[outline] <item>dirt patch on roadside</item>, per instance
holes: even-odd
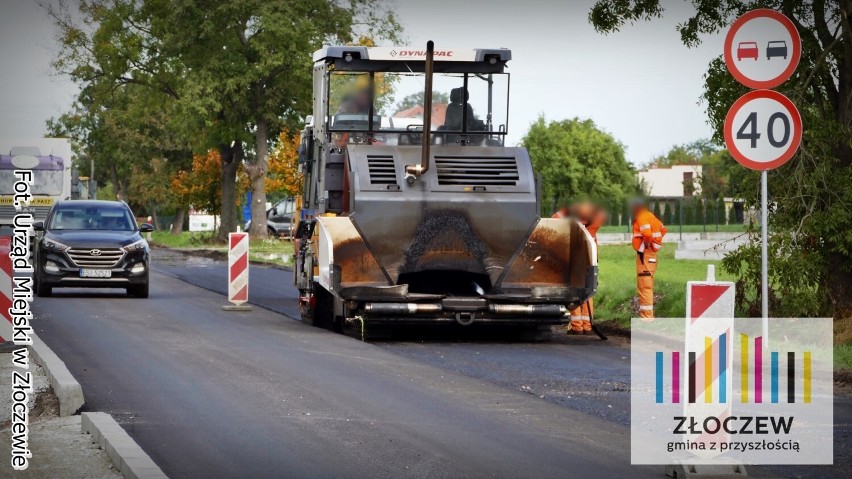
[[[227,261],[228,256],[226,251],[200,248],[196,249],[181,249],[173,248],[152,244],[151,247],[155,249],[177,253],[185,255],[205,258],[216,261]]]
[[[197,258],[201,258],[213,262],[222,262],[227,263],[228,259],[227,251],[201,248],[196,249],[172,248],[160,245],[153,244],[151,247],[161,252],[165,252]],[[275,268],[288,271],[292,271],[292,267],[281,264],[281,260],[276,257],[268,259],[258,259],[256,255],[261,253],[250,253],[250,264]]]
[[[852,396],[852,370],[846,369],[842,369],[834,371],[834,391],[835,395],[840,395],[849,397]]]

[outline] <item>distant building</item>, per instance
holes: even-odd
[[[448,105],[439,103],[432,105],[432,112],[431,123],[433,128],[443,125],[445,123],[446,113]],[[424,111],[423,105],[416,105],[414,107],[404,110],[398,112],[393,115],[393,118],[399,118],[418,119],[422,122]]]
[[[659,198],[678,198],[695,196],[700,194],[700,178],[702,171],[702,165],[675,165],[669,168],[661,168],[651,167],[638,172],[639,179],[650,197]]]

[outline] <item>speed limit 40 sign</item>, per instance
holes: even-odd
[[[742,165],[755,170],[767,170],[779,167],[792,158],[801,143],[802,131],[801,117],[793,102],[783,94],[770,90],[757,90],[745,94],[734,103],[727,114],[724,127],[725,143],[731,154]]]

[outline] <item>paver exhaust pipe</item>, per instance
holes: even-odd
[[[414,183],[418,177],[429,170],[430,162],[431,129],[432,107],[432,89],[434,69],[434,41],[428,41],[426,52],[424,104],[423,121],[423,135],[422,142],[421,161],[419,165],[406,165],[405,169],[406,177],[406,182],[410,185]]]

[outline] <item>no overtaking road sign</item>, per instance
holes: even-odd
[[[726,35],[724,55],[726,66],[734,78],[745,86],[755,89],[775,88],[791,77],[798,64],[801,54],[801,39],[792,21],[781,13],[771,9],[757,9],[748,12],[736,20]]]

